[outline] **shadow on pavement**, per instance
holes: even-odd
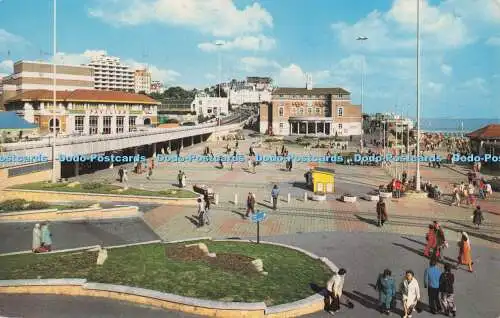
[[[199,221],[198,221],[196,216],[192,215],[194,216],[185,216],[186,220],[187,218],[191,223],[197,227],[201,226],[200,225]]]
[[[403,244],[397,243],[391,243],[395,246],[397,246],[407,250],[423,257],[425,257],[423,251],[415,249],[415,248],[410,247]]]
[[[366,223],[371,225],[378,226],[378,222],[376,220],[365,218],[356,214],[355,215],[355,216],[358,220]]]
[[[467,231],[468,235],[481,239],[491,242],[495,243],[500,244],[500,239],[495,237],[494,237],[484,234],[473,232],[468,232]],[[443,226],[443,227],[456,232],[458,233],[463,231],[460,229],[448,226]]]
[[[242,219],[245,219],[245,214],[237,211],[235,210],[231,210],[231,213],[239,215]]]
[[[407,240],[418,244],[424,246],[427,244],[425,243],[411,238],[404,236],[402,236],[400,237]]]

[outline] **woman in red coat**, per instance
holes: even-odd
[[[428,233],[426,235],[426,239],[427,243],[424,249],[424,254],[426,257],[430,257],[431,255],[431,251],[433,251],[436,249],[437,245],[437,241],[435,229],[433,225],[431,224],[429,227]]]

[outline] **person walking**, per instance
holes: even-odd
[[[52,234],[49,228],[49,224],[48,222],[44,222],[41,226],[41,248],[45,251],[49,251],[49,253],[52,249]]]
[[[208,225],[210,225],[210,206],[211,204],[210,199],[208,193],[208,191],[205,191],[203,200],[204,202],[204,215],[205,223]]]
[[[123,177],[124,171],[122,167],[120,167],[118,171],[119,179],[120,183],[124,182],[123,181]]]
[[[41,240],[42,239],[41,235],[41,231],[40,224],[36,223],[34,227],[32,233],[33,234],[32,241],[32,250],[35,254],[36,253],[40,252]]]
[[[183,171],[181,174],[181,186],[183,189],[186,185],[186,175]]]
[[[428,293],[429,305],[432,314],[435,314],[441,311],[441,306],[439,300],[439,283],[440,277],[442,273],[438,266],[437,267],[437,262],[435,258],[431,258],[429,267],[425,269],[424,274],[424,287],[428,289]]]
[[[430,223],[428,232],[426,235],[426,241],[427,241],[426,245],[424,249],[424,256],[429,257],[430,257],[432,253],[433,255],[436,248],[436,234],[435,229],[433,224],[431,224]]]
[[[250,213],[254,214],[255,212],[255,201],[256,203],[255,197],[252,192],[249,192],[247,198],[247,210],[245,216],[247,218],[248,218]]]
[[[379,275],[379,276],[375,285],[375,289],[379,292],[379,302],[380,312],[390,316],[390,310],[396,291],[395,281],[390,270],[386,268],[383,273]]]
[[[150,180],[152,179],[153,172],[153,168],[151,166],[148,168],[147,179]]]
[[[205,220],[205,208],[203,200],[200,198],[198,198],[197,201],[197,207],[198,223],[198,227],[200,227],[204,226]]]
[[[123,170],[123,179],[122,177],[123,183],[125,183],[125,186],[128,187],[128,171],[125,167]]]
[[[274,186],[271,192],[272,202],[273,206],[273,210],[277,210],[278,196],[280,192],[278,185],[274,185]]]
[[[478,205],[474,211],[473,212],[473,217],[472,215],[473,223],[479,230],[479,227],[484,219],[481,209],[482,208]]]
[[[403,318],[412,318],[412,313],[415,308],[420,300],[420,290],[418,282],[414,276],[414,272],[411,270],[407,270],[404,278],[400,286],[400,290],[402,297],[402,304],[404,312]]]
[[[462,232],[461,240],[458,243],[459,248],[458,263],[460,265],[467,265],[468,267],[469,272],[473,272],[473,270],[472,265],[473,265],[471,253],[471,246],[469,237],[467,233],[466,232]]]
[[[451,271],[451,264],[447,263],[444,266],[444,273],[441,274],[439,282],[440,288],[439,287],[440,293],[440,301],[443,312],[445,316],[449,316],[450,314],[454,317],[456,317],[456,305],[454,299],[454,275]]]
[[[436,247],[434,251],[433,256],[438,260],[442,259],[443,255],[442,254],[443,248],[448,246],[448,244],[445,237],[444,231],[440,225],[437,221],[433,222],[436,233]]]
[[[325,308],[329,313],[333,315],[340,310],[340,298],[342,295],[345,278],[346,271],[344,268],[340,268],[336,274],[335,272],[327,283],[327,288],[326,286],[327,291],[326,304]]]
[[[387,214],[387,210],[385,201],[383,199],[381,197],[377,203],[376,210],[377,214],[378,226],[381,227],[382,227],[387,220],[388,219]]]

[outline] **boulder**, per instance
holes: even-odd
[[[196,247],[203,252],[204,255],[210,257],[216,257],[216,254],[214,253],[210,253],[206,244],[202,243],[195,243],[197,244],[193,244],[185,245],[185,247]]]
[[[255,259],[255,260],[250,263],[254,266],[254,267],[256,271],[264,275],[267,275],[268,273],[263,271],[263,261],[260,259]]]
[[[102,249],[102,247],[99,251],[96,264],[99,265],[103,265],[106,260],[108,257],[107,249]]]
[[[80,185],[80,182],[76,181],[74,182],[70,182],[72,183],[67,184],[67,187],[71,188],[75,188],[76,186]]]

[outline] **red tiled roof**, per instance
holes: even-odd
[[[79,89],[72,91],[56,91],[56,99],[60,101],[74,102],[81,101],[107,103],[127,103],[158,104],[162,104],[146,95],[117,91],[110,91],[94,90]],[[31,90],[22,93],[8,100],[7,102],[18,101],[30,101],[34,100],[47,101],[53,101],[53,92],[49,90]]]
[[[500,124],[491,124],[486,126],[467,134],[468,137],[474,139],[500,139]]]

